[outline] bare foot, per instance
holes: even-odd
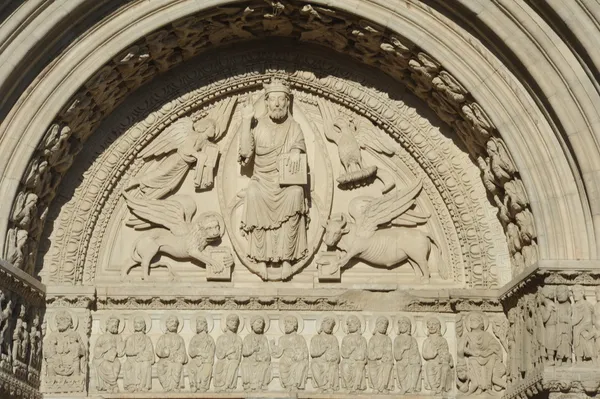
[[[292,269],[291,265],[288,261],[284,261],[282,264],[281,271],[281,276],[282,280],[286,280],[290,277],[291,277],[293,272]]]
[[[257,273],[261,279],[265,280],[265,282],[268,278],[268,275],[267,266],[265,262],[261,262],[257,264]]]

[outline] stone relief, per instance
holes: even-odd
[[[388,336],[389,320],[386,316],[381,316],[376,319],[373,334],[368,343],[368,364],[369,380],[371,388],[376,392],[381,393],[387,393],[394,390],[394,378],[393,373],[394,359],[392,349],[392,339]]]
[[[399,392],[403,394],[408,393],[417,393],[421,391],[421,367],[422,363],[421,356],[416,339],[412,335],[412,325],[411,320],[407,317],[403,316],[397,319],[397,336],[394,341],[394,357],[396,361],[396,374]]]
[[[210,331],[208,322],[206,317],[202,315],[196,318],[195,329],[196,333],[190,341],[188,351],[190,359],[188,365],[190,386],[193,392],[206,392],[209,388],[212,377],[215,352],[216,348],[214,339],[209,334]]]
[[[125,390],[129,392],[139,392],[150,391],[152,388],[152,366],[155,362],[155,355],[153,343],[150,338],[146,335],[147,331],[151,326],[149,319],[141,315],[135,315],[132,320],[133,328],[133,334],[128,337],[125,341],[125,351],[126,359],[123,369],[123,382]]]
[[[93,365],[96,371],[96,387],[98,391],[105,391],[115,393],[119,391],[117,383],[121,368],[121,363],[119,358],[125,356],[125,342],[122,338],[121,333],[124,327],[124,323],[121,318],[115,315],[110,315],[105,322],[105,332],[99,337],[94,346],[93,353]]]
[[[226,323],[224,327],[224,333],[218,339],[216,343],[216,351],[217,361],[215,365],[214,376],[214,385],[217,392],[222,391],[232,391],[236,389],[237,385],[238,369],[242,358],[243,344],[241,339],[237,333],[240,325],[240,319],[238,315],[234,314],[229,314],[226,318]]]
[[[249,391],[266,391],[271,380],[271,352],[267,338],[264,335],[267,329],[265,318],[260,315],[256,315],[250,321],[250,328],[251,332],[244,338],[242,352],[243,358],[241,364],[241,373],[244,390]]]
[[[426,321],[427,329],[427,337],[423,344],[422,355],[425,361],[425,388],[432,391],[436,394],[442,394],[451,390],[452,386],[454,370],[454,363],[452,355],[450,354],[447,340],[442,335],[442,326],[439,320],[435,317],[431,317]]]
[[[349,392],[354,393],[365,390],[367,386],[366,382],[367,346],[367,340],[362,336],[363,330],[363,324],[358,316],[352,315],[345,320],[345,327],[346,335],[342,340],[340,351],[341,359],[339,369],[341,380],[341,388]]]
[[[279,378],[282,387],[289,391],[301,390],[305,389],[308,374],[309,354],[305,338],[298,334],[298,318],[293,315],[286,315],[283,319],[283,328],[284,336],[280,337],[278,343],[271,341],[272,356],[279,359]]]
[[[155,353],[158,358],[157,367],[159,381],[164,391],[178,391],[184,387],[183,374],[183,365],[187,363],[188,359],[183,338],[178,334],[181,323],[176,315],[172,314],[168,314],[165,321],[166,332],[157,340]]]
[[[572,310],[573,344],[573,350],[575,357],[575,362],[582,363],[585,361],[592,361],[596,364],[597,355],[595,349],[595,344],[594,339],[596,334],[594,330],[593,321],[593,305],[586,300],[584,290],[581,285],[576,285],[572,287],[572,295],[573,299]]]
[[[333,392],[339,390],[339,374],[340,352],[338,338],[332,334],[337,323],[334,317],[330,316],[325,316],[321,321],[318,331],[318,334],[311,339],[310,346],[312,382],[313,387],[317,388],[319,392]]]

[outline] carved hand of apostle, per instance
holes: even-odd
[[[290,173],[293,174],[297,173],[300,169],[300,151],[296,149],[292,149],[290,153],[290,155],[287,159],[287,166]]]

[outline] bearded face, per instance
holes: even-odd
[[[280,92],[274,92],[269,94],[266,100],[269,117],[274,121],[277,122],[285,120],[287,116],[289,103],[289,99],[286,93]]]

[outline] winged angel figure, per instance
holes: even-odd
[[[337,248],[344,253],[339,260],[330,261],[331,257],[320,256],[317,260],[317,264],[329,264],[337,261],[336,267],[330,268],[336,272],[353,258],[360,259],[378,267],[392,268],[407,260],[417,276],[426,281],[430,278],[429,260],[432,243],[439,248],[429,233],[411,228],[428,222],[429,216],[422,214],[414,209],[416,198],[422,188],[422,181],[418,181],[404,191],[394,190],[378,198],[362,196],[351,199],[348,208],[349,217],[342,213],[332,215],[325,225],[324,243],[330,247]],[[441,277],[447,280],[449,272],[441,261],[437,268]]]
[[[174,277],[175,275],[168,263],[158,262],[152,263],[157,254],[162,253],[174,258],[185,260],[195,260],[213,269],[214,273],[220,273],[224,268],[233,266],[233,259],[231,252],[221,259],[214,258],[208,245],[218,243],[225,232],[225,225],[221,216],[214,212],[204,212],[194,219],[197,207],[193,199],[188,196],[174,196],[168,199],[147,199],[135,198],[125,193],[125,198],[131,213],[151,226],[164,228],[147,231],[135,242],[131,257],[135,261],[133,265],[126,266],[122,271],[123,278],[133,268],[141,264],[142,270],[142,279],[149,277],[150,268],[162,266],[167,268]]]

